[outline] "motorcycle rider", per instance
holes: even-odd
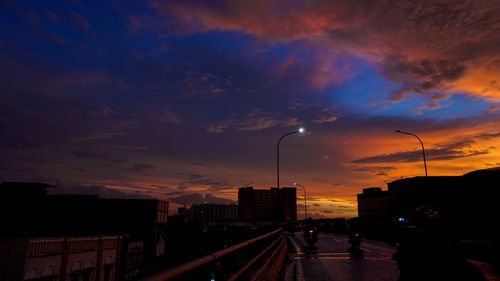
[[[309,217],[306,221],[304,225],[303,233],[304,239],[309,245],[309,246],[313,246],[314,244],[317,240],[318,235],[318,231],[317,227],[311,217]]]
[[[400,235],[397,251],[393,258],[396,262],[401,272],[398,281],[435,280],[472,280],[485,281],[487,280],[479,269],[466,260],[460,251],[459,241],[441,218],[437,210],[429,206],[420,206],[415,212],[411,220],[411,225],[403,228]]]
[[[360,231],[361,229],[360,224],[357,218],[356,218],[349,220],[348,229],[348,241],[351,246],[350,250],[353,251],[359,251],[362,240],[361,234]]]

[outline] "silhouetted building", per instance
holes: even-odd
[[[296,220],[297,216],[296,197],[296,188],[289,188],[285,187],[278,190],[277,188],[272,188],[268,190],[254,189],[251,187],[241,187],[238,192],[239,206],[239,219],[242,220],[261,221],[282,220]]]
[[[117,270],[119,266],[119,259],[122,236],[100,236],[98,237],[76,237],[22,238],[0,239],[0,280],[11,281],[27,280],[36,281],[65,281],[69,280],[96,281],[110,281],[118,280]]]
[[[241,220],[253,220],[254,216],[254,205],[255,199],[253,187],[241,187],[238,191],[238,204],[239,208],[238,212],[240,221]]]
[[[358,208],[358,214],[359,218],[366,221],[368,220],[379,223],[386,223],[388,219],[392,219],[392,214],[395,213],[394,206],[396,198],[393,194],[387,191],[383,191],[378,187],[372,187],[363,189],[363,193],[357,194]]]
[[[284,187],[279,190],[279,199],[280,205],[279,205],[281,217],[280,219],[288,221],[291,220],[295,220],[297,219],[297,215],[296,192],[296,188],[286,187]]]
[[[28,198],[42,198],[48,195],[47,188],[52,186],[44,183],[30,182],[3,182],[0,186],[0,197],[7,197],[11,198],[16,197],[21,197],[25,199]]]
[[[390,223],[400,219],[410,219],[416,209],[421,206],[430,206],[439,211],[440,217],[454,227],[457,233],[464,238],[484,239],[490,240],[498,234],[493,222],[498,220],[497,214],[500,210],[498,202],[499,194],[500,168],[474,171],[462,176],[436,176],[405,178],[388,183],[388,191],[378,189],[364,189],[362,194],[358,194],[358,211],[360,219],[369,224]]]
[[[204,225],[214,222],[233,221],[238,219],[238,205],[232,204],[202,204],[198,205],[192,205],[190,211],[192,220],[201,221]]]
[[[185,207],[180,207],[182,208],[178,208],[178,215],[184,218],[185,219],[191,219],[191,209],[189,209]]]
[[[0,193],[5,196],[0,197],[0,220],[3,224],[0,230],[0,238],[9,239],[40,237],[123,235],[123,246],[120,255],[120,260],[123,265],[120,269],[118,275],[120,280],[132,278],[142,273],[154,271],[164,261],[168,216],[168,202],[158,200],[112,199],[99,199],[97,195],[47,195],[46,189],[49,185],[28,183],[4,183],[0,188]]]
[[[38,183],[7,182],[0,185],[0,220],[3,224],[0,230],[0,237],[7,238],[36,237],[61,236],[86,236],[98,234],[97,225],[97,203],[99,199],[97,195],[47,195],[47,189],[50,185]]]
[[[258,221],[262,221],[277,220],[277,195],[278,193],[276,188],[272,188],[269,190],[263,190],[257,189],[253,190],[254,196],[254,201],[252,202],[253,214],[252,220]]]
[[[153,270],[159,266],[165,253],[168,217],[168,202],[157,200],[116,199],[99,199],[99,228],[102,233],[116,233],[124,235],[121,259],[123,266],[119,271],[120,279],[128,279],[136,277],[142,273]]]

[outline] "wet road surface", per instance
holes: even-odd
[[[310,248],[304,240],[301,232],[296,232],[294,236],[290,235],[291,241],[297,252],[293,257],[294,261],[295,279],[299,281],[306,280],[323,280],[336,281],[345,280],[396,281],[399,276],[399,271],[397,267],[396,262],[391,259],[397,249],[383,242],[368,240],[364,239],[361,245],[362,253],[354,254],[349,252],[348,236],[328,233],[320,233],[318,240],[314,247]]]

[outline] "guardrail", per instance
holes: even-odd
[[[176,279],[208,265],[215,263],[215,267],[219,265],[218,261],[233,254],[249,249],[249,246],[255,245],[273,237],[274,236],[279,236],[262,251],[256,255],[235,273],[231,273],[231,275],[223,279],[235,280],[248,270],[250,267],[283,239],[282,234],[283,229],[281,227],[280,229],[238,244],[226,249],[207,255],[186,263],[149,276],[142,279],[142,281],[164,281]]]

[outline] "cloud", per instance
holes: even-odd
[[[172,188],[168,186],[158,185],[151,185],[151,187],[154,187],[160,189],[170,189]]]
[[[73,11],[71,11],[66,15],[66,19],[70,24],[70,25],[86,33],[88,33],[92,31],[91,26],[87,17],[81,15]]]
[[[362,172],[368,172],[377,176],[388,176],[388,172],[391,171],[396,170],[396,168],[391,166],[365,166],[363,167],[357,167],[352,170]]]
[[[258,131],[270,128],[277,127],[286,127],[299,126],[300,124],[297,117],[283,116],[275,116],[269,112],[265,112],[259,109],[257,109],[245,115],[238,119],[234,118],[226,120],[217,121],[207,127],[206,131],[212,133],[222,133],[229,128],[233,128],[239,131]]]
[[[168,123],[176,125],[181,125],[183,122],[183,120],[179,117],[177,113],[171,110],[166,109],[162,109],[158,115],[157,118],[157,120],[163,123]]]
[[[484,133],[474,136],[474,138],[476,138],[484,140],[488,140],[488,139],[500,137],[500,132],[495,132],[497,133]]]
[[[156,167],[155,165],[147,164],[133,164],[131,170],[135,172],[144,172],[145,170],[149,170]]]
[[[286,59],[284,59],[272,67],[268,75],[271,78],[267,86],[280,83],[280,85],[289,85],[293,83],[301,82],[314,90],[323,90],[330,85],[339,86],[357,75],[359,71],[359,66],[355,63],[343,53],[335,52],[321,44],[315,43],[304,43],[300,42],[291,45],[295,50],[290,53]],[[310,56],[304,57],[301,53],[300,49],[306,49]]]
[[[70,40],[58,35],[50,33],[40,29],[37,29],[32,32],[35,34],[35,35],[41,38],[48,39],[51,41],[60,45],[65,45],[69,43],[70,41]]]
[[[89,169],[81,167],[75,167],[74,169],[83,173],[89,173],[90,171]]]
[[[199,73],[191,70],[186,73],[186,78],[179,82],[179,86],[183,89],[180,95],[181,98],[189,98],[212,99],[219,98],[225,96],[227,91],[231,89],[231,85],[226,82],[226,80],[220,78],[211,73]]]
[[[100,151],[96,149],[90,150],[74,149],[71,153],[78,158],[87,159],[96,159],[114,163],[122,163],[128,161],[124,157],[117,155],[111,153],[106,151],[100,150]]]
[[[464,139],[464,140],[447,144],[444,144],[437,148],[426,149],[426,160],[451,160],[455,159],[487,154],[490,154],[490,149],[485,149],[481,150],[475,149],[470,149],[471,145],[475,142],[471,139]],[[357,164],[380,163],[398,163],[417,162],[422,161],[422,150],[416,150],[414,151],[407,151],[388,154],[384,154],[358,159],[354,160],[351,162]]]
[[[230,189],[234,189],[234,185],[229,183],[225,180],[217,180],[210,176],[200,174],[192,173],[177,173],[177,175],[186,179],[181,181],[180,185],[184,189],[190,186],[208,186],[208,191],[218,191]]]
[[[35,26],[40,25],[42,24],[42,20],[40,16],[36,11],[32,10],[27,10],[29,11],[20,12],[19,15],[23,20],[30,24]]]
[[[235,201],[228,199],[217,197],[209,193],[204,196],[202,194],[198,193],[193,193],[191,194],[183,195],[176,197],[170,198],[169,200],[176,203],[183,204],[200,204],[204,203],[215,204],[233,204],[236,202]]]
[[[498,104],[494,104],[496,105],[492,105],[488,108],[488,112],[490,113],[494,112],[498,110],[500,110],[500,105]]]
[[[137,192],[131,193],[108,187],[104,185],[93,185],[67,184],[59,183],[48,189],[49,194],[82,194],[97,195],[101,198],[127,199],[154,199],[154,198],[143,193]]]
[[[53,24],[59,24],[60,22],[60,20],[58,16],[51,10],[45,10],[42,12],[47,21]]]
[[[445,100],[451,96],[447,94],[436,93],[438,94],[431,95],[426,97],[426,100],[424,105],[414,108],[411,109],[414,113],[418,115],[422,115],[423,111],[426,110],[434,110],[450,106],[451,104],[449,103],[445,104],[441,104],[438,102]],[[397,101],[401,101],[403,96],[401,96],[401,100]],[[390,102],[390,97],[389,100]]]
[[[259,108],[254,109],[248,113],[237,118],[217,121],[211,124],[207,127],[206,131],[212,133],[222,133],[227,129],[232,128],[241,131],[257,131],[277,127],[297,127],[305,123],[301,120],[309,120],[313,123],[318,124],[327,124],[337,121],[340,115],[335,107],[312,103],[297,101],[293,101],[281,113],[275,114],[264,111]]]
[[[313,119],[312,122],[314,123],[321,124],[326,123],[330,123],[335,121],[339,118],[336,116],[324,116],[319,119]]]
[[[172,32],[179,34],[187,34],[211,31],[235,31],[250,34],[274,42],[286,42],[302,40],[313,42],[326,38],[330,39],[326,45],[334,52],[345,52],[376,62],[389,79],[401,84],[401,88],[392,94],[391,100],[400,100],[408,92],[427,94],[433,91],[457,91],[477,95],[500,98],[500,90],[490,87],[491,82],[500,75],[500,55],[497,47],[500,43],[498,24],[500,16],[500,6],[495,0],[483,1],[457,1],[451,0],[418,2],[407,0],[394,2],[372,1],[308,1],[290,3],[286,1],[255,1],[243,0],[236,3],[229,1],[206,2],[202,1],[156,1],[151,5],[162,17],[162,25]]]
[[[465,70],[465,66],[457,62],[450,60],[433,60],[425,59],[410,61],[404,57],[399,57],[391,56],[383,59],[381,66],[386,77],[395,82],[404,86],[392,92],[389,100],[394,101],[399,101],[403,99],[405,94],[411,94],[413,93],[429,95],[437,90],[442,91],[449,90],[449,82],[455,81],[464,75]],[[448,96],[446,94],[440,93],[433,95],[435,100],[440,100]]]

